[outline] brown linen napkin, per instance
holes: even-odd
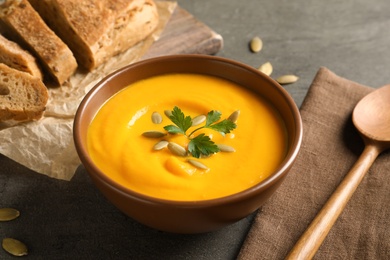
[[[239,254],[238,259],[284,259],[343,178],[351,168],[364,148],[363,143],[352,123],[351,116],[354,107],[361,98],[373,90],[340,77],[325,68],[321,68],[318,72],[301,107],[301,112],[304,128],[302,147],[295,164],[279,190],[274,195],[259,211],[255,218],[248,235]],[[314,259],[390,259],[390,152],[380,155],[356,191],[316,254]]]

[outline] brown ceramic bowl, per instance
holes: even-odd
[[[280,185],[294,162],[300,148],[302,136],[302,129],[300,113],[292,98],[277,82],[253,68],[235,61],[213,56],[195,55],[176,55],[155,58],[139,62],[122,68],[101,80],[86,96],[79,106],[74,123],[74,140],[77,151],[82,162],[94,183],[107,199],[123,212],[132,218],[146,225],[160,230],[177,233],[198,233],[211,231],[235,222],[251,214],[264,204]],[[86,143],[88,127],[95,114],[104,102],[117,92],[132,83],[149,77],[168,73],[200,73],[220,77],[236,83],[269,100],[279,111],[283,118],[287,127],[289,143],[287,156],[276,171],[264,181],[242,192],[221,198],[201,201],[192,201],[186,202],[165,200],[146,196],[133,191],[113,181],[100,170],[96,166],[89,156]]]

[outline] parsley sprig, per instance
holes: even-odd
[[[171,112],[170,119],[175,125],[168,125],[163,128],[171,134],[182,134],[188,137],[190,141],[188,145],[188,150],[193,157],[200,158],[201,155],[206,156],[219,152],[219,148],[210,138],[210,137],[202,133],[194,137],[195,132],[205,128],[214,130],[224,135],[230,132],[236,128],[236,124],[230,120],[226,119],[219,121],[221,118],[221,112],[213,110],[208,113],[206,117],[205,125],[199,127],[195,129],[189,134],[187,134],[188,129],[192,126],[192,119],[190,116],[186,116],[181,110],[176,105]]]

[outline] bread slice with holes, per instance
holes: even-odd
[[[18,44],[14,42],[9,40],[0,34],[0,63],[4,63],[10,67],[30,74],[41,79],[42,79],[42,74],[34,56],[33,56],[28,52],[22,48]]]
[[[28,50],[38,59],[45,73],[55,85],[60,85],[70,77],[75,71],[77,67],[77,63],[71,51],[68,47],[46,24],[40,16],[30,4],[27,0],[4,0],[0,6],[0,10],[1,30],[6,36],[15,41]]]
[[[88,70],[92,70],[114,56],[128,49],[147,37],[154,31],[158,24],[158,13],[156,3],[152,0],[29,0],[32,5],[46,22],[63,40],[73,52],[80,66]]]
[[[48,100],[48,91],[46,87],[40,79],[29,74],[12,68],[0,62],[0,122],[9,120],[24,121],[36,120],[42,117],[44,111]]]

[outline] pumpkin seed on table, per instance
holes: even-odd
[[[165,136],[167,134],[165,133],[160,131],[152,130],[148,130],[150,131],[146,131],[142,133],[143,136],[151,138],[160,138]]]
[[[183,157],[187,156],[187,150],[185,148],[178,144],[173,142],[169,142],[167,146],[168,148],[173,154]]]
[[[218,147],[221,152],[235,152],[236,150],[232,147],[228,145],[222,144],[217,144]]]
[[[260,52],[263,46],[263,43],[261,39],[257,36],[253,38],[252,39],[250,42],[250,48],[252,52],[256,53]]]
[[[205,170],[206,170],[210,169],[204,164],[196,160],[190,159],[186,160],[192,165],[196,167],[197,168]]]
[[[2,242],[2,246],[5,251],[14,256],[23,256],[28,254],[28,250],[26,245],[22,242],[18,240],[11,238],[4,238]]]
[[[204,115],[200,115],[195,117],[192,119],[192,126],[196,126],[201,124],[202,123],[206,120],[206,116]]]
[[[13,220],[20,216],[20,212],[18,210],[11,208],[0,208],[0,222],[3,221],[8,221]]]
[[[233,112],[228,118],[228,120],[232,121],[230,122],[236,123],[240,114],[240,110],[237,110]]]
[[[271,63],[269,62],[267,62],[263,64],[257,69],[262,72],[268,76],[270,76],[271,75],[273,71],[273,67]]]
[[[283,85],[286,84],[290,84],[296,82],[299,78],[299,77],[292,74],[287,74],[289,75],[284,75],[277,78],[276,81],[281,84]]]
[[[159,113],[155,111],[155,112],[152,113],[151,119],[154,124],[158,124],[162,123],[163,119],[160,113]]]

